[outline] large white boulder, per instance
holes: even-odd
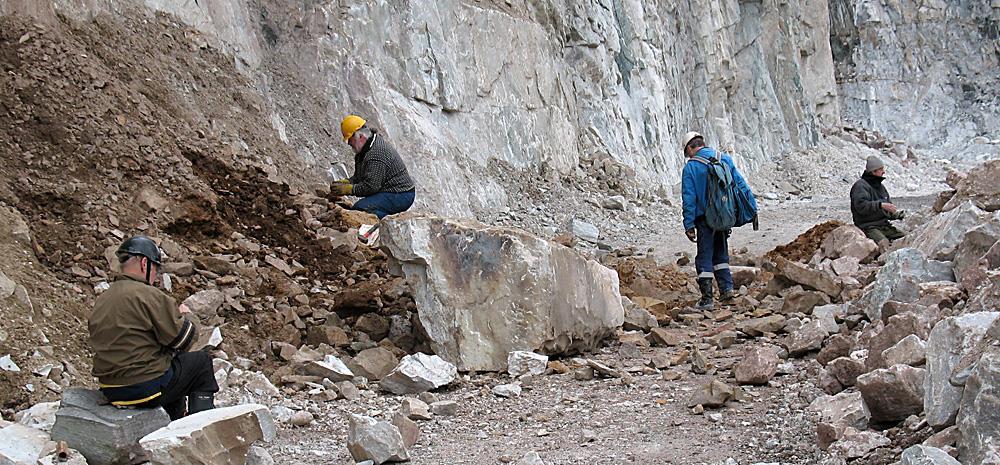
[[[149,434],[139,440],[139,444],[147,454],[148,460],[154,465],[224,465],[245,463],[250,447],[257,441],[270,441],[276,436],[276,429],[270,412],[266,406],[258,404],[244,404],[235,406],[213,409],[193,414],[172,422],[168,425]]]
[[[1000,312],[978,312],[944,319],[935,325],[927,341],[926,372],[924,391],[924,405],[927,421],[931,426],[938,427],[947,426],[955,422],[964,387],[953,385],[950,381],[953,371],[961,359],[977,347],[994,320],[1000,316]]]
[[[874,281],[866,287],[863,294],[856,303],[863,309],[872,321],[881,319],[881,310],[883,305],[890,300],[907,303],[916,301],[920,296],[919,284],[934,281],[954,281],[954,274],[952,270],[951,263],[932,260],[928,259],[924,253],[914,248],[904,248],[892,252],[885,258],[885,263],[879,270]]]
[[[413,291],[420,320],[428,335],[434,352],[457,366],[459,370],[500,371],[507,368],[507,355],[516,349],[552,355],[592,349],[624,322],[624,314],[616,272],[570,249],[517,229],[492,227],[470,220],[456,220],[404,214],[384,220],[381,230],[381,245],[400,267]]]
[[[980,358],[966,383],[957,419],[957,423],[961,434],[958,442],[958,446],[963,463],[1000,463],[1000,348],[994,347]]]

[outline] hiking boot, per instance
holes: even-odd
[[[188,415],[203,411],[210,410],[215,408],[214,401],[214,393],[208,392],[196,392],[188,395]]]
[[[713,286],[713,279],[709,278],[702,278],[697,280],[699,289],[701,293],[701,298],[696,305],[697,310],[714,310],[713,295],[714,291]]]
[[[731,301],[735,299],[738,295],[738,293],[732,289],[721,291],[720,296],[720,301]]]

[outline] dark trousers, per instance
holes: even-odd
[[[406,211],[413,205],[415,198],[415,190],[410,192],[396,193],[382,192],[364,198],[355,203],[351,209],[356,210],[365,211],[374,214],[380,219],[388,215],[399,213]]]
[[[699,217],[695,222],[697,238],[697,253],[695,259],[695,264],[699,279],[715,279],[721,292],[732,290],[734,285],[729,265],[728,242],[729,231],[713,231],[707,224],[703,217]]]
[[[903,232],[891,225],[886,226],[880,226],[863,230],[866,236],[877,243],[879,243],[883,240],[887,240],[892,241],[903,238],[905,235]]]
[[[173,360],[171,364],[173,375],[170,381],[161,390],[162,394],[158,399],[154,399],[155,404],[149,407],[162,406],[173,421],[182,417],[186,410],[186,396],[196,392],[203,393],[217,393],[219,388],[215,378],[211,356],[205,351],[179,353]]]

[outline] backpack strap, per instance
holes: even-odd
[[[707,159],[703,157],[695,156],[694,156],[689,159],[695,161],[696,161],[706,165],[717,164],[718,160],[715,158]]]

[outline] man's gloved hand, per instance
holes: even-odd
[[[353,187],[350,183],[342,183],[338,181],[331,185],[331,194],[339,196],[351,195]]]
[[[696,228],[686,229],[685,234],[689,240],[689,241],[694,242],[696,242],[697,235],[696,232]]]
[[[335,184],[350,184],[350,180],[345,178],[346,179],[340,179],[332,182]]]

